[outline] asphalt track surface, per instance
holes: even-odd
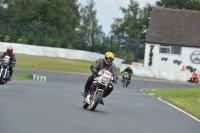
[[[172,82],[143,80],[139,79],[133,79],[129,87],[124,89],[121,82],[114,86],[114,91],[108,97],[104,99],[105,105],[98,105],[95,111],[86,110],[82,108],[83,97],[80,94],[89,75],[78,74],[57,72],[26,70],[15,70],[16,73],[21,72],[38,74],[42,76],[47,76],[47,82],[43,82],[20,80],[13,79],[12,81],[5,85],[0,85],[0,133],[200,133],[200,123],[187,115],[179,111],[163,102],[159,101],[156,97],[144,94],[140,90],[144,88],[155,89],[164,88],[162,89],[175,88],[196,88],[200,86],[192,84],[185,84]]]

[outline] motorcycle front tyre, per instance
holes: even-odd
[[[3,85],[4,85],[4,80],[3,76],[5,72],[3,70],[0,76],[0,84]]]
[[[95,110],[100,101],[102,97],[103,93],[102,91],[97,91],[97,93],[95,99],[93,99],[90,110],[93,111]]]
[[[127,87],[127,78],[124,78],[123,85],[123,87]]]

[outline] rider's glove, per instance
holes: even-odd
[[[16,63],[17,62],[13,61],[10,63],[10,67],[15,67]]]
[[[98,72],[92,64],[90,68],[93,74],[94,75],[98,76]]]
[[[113,79],[113,83],[117,84],[115,83],[117,83],[117,79]]]
[[[94,68],[93,70],[92,68],[92,72],[95,73],[98,71]]]
[[[16,63],[14,63],[10,66],[15,67]]]
[[[116,85],[118,78],[116,75],[113,80],[113,81]]]

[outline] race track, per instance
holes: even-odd
[[[43,71],[27,70],[22,70],[18,69],[14,72],[34,73],[47,77],[47,82],[43,82],[20,80],[13,79],[12,81],[5,85],[0,85],[0,133],[200,133],[200,123],[187,115],[175,109],[163,102],[159,101],[156,97],[144,94],[140,90],[144,88],[166,88],[164,89],[172,88],[184,88],[189,87],[191,88],[200,87],[193,84],[180,83],[160,81],[153,81],[137,79],[133,79],[129,87],[127,88],[122,88],[122,83],[118,79],[118,84],[114,86],[114,91],[108,97],[104,99],[105,105],[99,105],[94,112],[82,108],[83,98],[80,93],[83,89],[85,83],[89,75],[68,73]]]

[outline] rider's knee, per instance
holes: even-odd
[[[113,91],[113,86],[114,85],[110,84],[106,87],[111,91]]]

